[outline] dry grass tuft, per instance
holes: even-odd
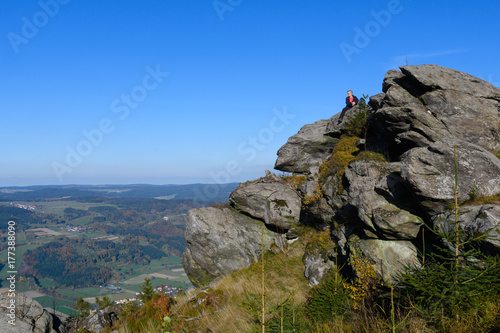
[[[221,280],[211,291],[224,296],[224,302],[217,308],[196,317],[191,316],[193,311],[189,305],[200,301],[192,302],[201,299],[199,290],[177,299],[177,304],[172,308],[173,317],[177,318],[177,330],[183,329],[187,331],[191,330],[203,332],[250,332],[254,326],[255,320],[243,305],[248,295],[261,295],[262,291],[261,282],[261,274],[262,264],[260,260],[251,266]],[[266,308],[276,305],[277,301],[284,295],[291,295],[296,304],[306,302],[309,289],[307,280],[304,276],[304,267],[302,259],[307,241],[310,237],[306,233],[297,241],[289,245],[287,251],[277,253],[267,252],[264,259],[265,275],[265,288]]]

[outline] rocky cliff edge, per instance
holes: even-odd
[[[197,209],[188,212],[185,238],[187,245],[183,261],[185,269],[194,285],[204,286],[235,271],[250,266],[265,251],[281,246],[295,237],[294,229],[306,224],[320,230],[328,229],[336,246],[327,253],[304,252],[304,272],[311,285],[317,284],[328,267],[334,264],[334,260],[345,262],[354,253],[361,254],[373,263],[380,278],[390,283],[404,265],[420,265],[418,253],[426,242],[440,242],[439,238],[426,240],[422,236],[423,226],[446,228],[450,220],[450,206],[454,200],[455,170],[454,155],[458,166],[458,200],[463,202],[469,199],[496,195],[500,193],[500,104],[500,89],[483,80],[462,72],[434,65],[402,66],[387,72],[383,80],[381,93],[371,97],[366,105],[361,104],[348,111],[342,123],[338,124],[338,115],[306,125],[279,149],[275,169],[289,173],[286,177],[278,177],[270,173],[260,179],[240,185],[230,196],[230,203],[222,206]],[[489,230],[500,222],[500,205],[496,203],[480,204],[473,200],[461,218],[468,230]],[[492,231],[484,247],[500,254],[500,233]]]

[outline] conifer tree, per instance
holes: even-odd
[[[139,297],[143,303],[145,303],[151,300],[154,294],[154,289],[149,278],[146,277],[145,280],[144,284],[140,287],[142,292],[141,293],[139,296]]]
[[[439,227],[430,230],[443,240],[444,245],[435,247],[433,252],[426,255],[425,264],[422,268],[408,267],[400,277],[400,285],[402,292],[408,297],[410,304],[416,305],[417,310],[431,318],[438,318],[442,321],[446,318],[459,320],[460,315],[480,306],[486,301],[500,295],[500,261],[498,256],[488,256],[479,250],[480,245],[496,227],[481,232],[477,230],[473,232],[464,228],[460,216],[465,213],[459,209],[458,200],[458,171],[455,145],[454,159],[455,167],[455,199],[452,217]]]

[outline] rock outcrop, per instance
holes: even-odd
[[[421,247],[421,231],[424,225],[442,230],[450,228],[450,205],[454,203],[455,159],[458,167],[458,201],[463,202],[472,197],[492,196],[500,193],[500,159],[494,153],[500,152],[500,89],[487,82],[462,72],[434,65],[402,66],[387,72],[383,80],[381,93],[371,97],[367,106],[360,105],[349,110],[342,123],[338,124],[338,115],[304,126],[279,149],[275,169],[292,173],[300,182],[293,187],[272,175],[241,186],[231,194],[230,205],[223,208],[206,208],[189,212],[185,236],[188,245],[184,257],[185,268],[195,284],[202,285],[249,265],[260,256],[262,229],[265,236],[264,248],[268,250],[279,234],[301,224],[313,225],[317,228],[330,230],[339,258],[346,263],[349,256],[360,254],[372,262],[380,278],[390,284],[405,265],[418,266]],[[496,230],[500,216],[500,204],[490,202],[467,207],[460,217],[464,228],[470,232],[491,232],[483,247],[491,253],[500,253],[500,237]],[[332,251],[320,252],[309,249],[304,250],[304,271],[311,285],[317,284],[332,264]],[[360,110],[369,115],[363,140],[357,140],[351,150],[339,153],[344,138]]]
[[[404,187],[397,171],[395,172],[390,172],[391,168],[397,170],[400,164],[395,164],[385,170],[383,163],[374,161],[357,161],[348,166],[345,175],[349,185],[344,192],[343,199],[356,209],[359,220],[362,222],[365,233],[369,232],[372,237],[387,239],[412,240],[416,238],[423,223],[421,218],[413,214],[405,208],[410,206],[406,199],[410,194]]]
[[[301,199],[295,190],[288,184],[277,176],[271,175],[260,179],[256,181],[242,184],[234,191],[230,195],[229,199],[233,207],[239,211],[254,218],[262,220],[269,226],[277,230],[287,230],[295,225],[299,224],[301,209]]]
[[[61,323],[60,319],[51,314],[40,305],[39,303],[32,299],[21,295],[17,295],[13,298],[9,297],[9,293],[0,294],[0,327],[1,332],[6,333],[32,332],[37,333],[63,333],[67,332],[66,327]],[[14,314],[12,310],[12,304],[14,304]],[[12,299],[14,299],[16,303],[11,303]]]
[[[424,65],[420,66],[401,66],[401,72],[392,70],[388,72],[384,79],[383,88],[384,95],[376,110],[375,117],[379,127],[386,130],[388,134],[387,138],[390,149],[400,152],[415,147],[424,147],[445,137],[459,138],[482,147],[490,151],[500,149],[500,124],[499,120],[500,100],[500,89],[487,82],[462,72],[434,65]]]
[[[262,233],[264,233],[264,249],[269,250],[273,240],[272,232],[265,228],[261,222],[246,215],[238,213],[235,209],[228,207],[221,208],[210,207],[191,210],[186,215],[186,229],[184,235],[187,247],[183,255],[183,264],[186,272],[192,282],[196,286],[204,286],[217,279],[227,275],[236,270],[248,267],[260,257],[262,248],[261,243]]]
[[[87,318],[85,318],[79,326],[79,327],[94,333],[99,333],[105,331],[109,331],[113,326],[119,322],[119,315],[123,310],[123,305],[113,305],[107,307],[104,309],[92,310]]]
[[[303,126],[297,134],[289,138],[287,143],[278,150],[278,157],[276,162],[275,169],[287,172],[306,173],[313,174],[318,172],[319,165],[332,154],[333,149],[338,141],[328,136],[324,135],[330,122],[329,120],[320,120],[315,123]]]
[[[426,211],[431,215],[443,213],[454,199],[454,184],[455,180],[454,159],[454,147],[456,147],[456,154],[458,173],[458,200],[462,202],[469,198],[470,191],[475,191],[477,196],[488,196],[500,193],[500,159],[484,149],[476,145],[457,138],[447,138],[425,147],[412,149],[402,156],[402,177],[416,198],[421,209]]]

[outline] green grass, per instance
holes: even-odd
[[[143,284],[141,283],[142,284],[129,285],[125,285],[121,287],[135,292],[140,292],[141,290],[140,286]]]
[[[69,224],[79,226],[85,226],[89,224],[93,223],[92,218],[96,215],[87,215],[73,220],[67,221]]]
[[[134,294],[124,292],[120,293],[107,295],[112,301],[120,300],[120,299],[136,297],[136,295]]]
[[[29,291],[30,289],[28,285],[25,281],[19,281],[19,279],[16,283],[16,291],[19,292]]]
[[[92,238],[106,236],[111,236],[113,235],[97,232],[88,232],[84,233],[80,233],[77,235],[83,235],[87,238]]]
[[[56,290],[56,292],[61,295],[64,296],[77,299],[77,298],[82,297],[90,297],[87,295],[83,294],[76,289],[75,290],[67,289],[60,289]]]
[[[54,298],[49,296],[40,296],[42,297],[37,297],[33,299],[40,303],[43,307],[48,307],[52,308],[55,303],[56,308],[58,306],[72,305],[76,303],[70,301],[64,300],[58,298]]]
[[[101,296],[108,296],[113,293],[105,288],[101,288],[95,287],[93,288],[83,288],[71,289],[67,288],[63,289],[57,289],[56,292],[61,295],[64,296],[74,298],[84,297],[82,298]]]
[[[77,289],[78,291],[79,292],[87,296],[88,297],[98,296],[107,294],[110,293],[103,288],[93,287],[89,287],[91,288],[81,288]]]
[[[27,242],[26,236],[25,232],[18,231],[16,234],[16,243],[18,246],[25,245]]]
[[[172,280],[169,280],[161,278],[156,278],[150,280],[153,287],[155,288],[161,285],[171,285]],[[133,291],[138,292],[142,291],[141,290],[141,286],[143,285],[144,281],[142,281],[142,282],[138,284],[128,285],[125,284],[122,288]]]
[[[72,208],[86,210],[90,207],[105,206],[112,206],[118,208],[118,207],[114,205],[95,203],[85,203],[74,201],[40,201],[35,203],[43,208],[36,210],[38,211],[42,211],[47,214],[52,214],[56,215],[59,219],[65,219],[64,209],[68,208]],[[19,201],[19,203],[24,204],[28,204],[28,202]],[[93,213],[89,216],[97,216],[97,214]]]
[[[56,308],[55,310],[65,314],[73,317],[77,315],[77,311],[74,310],[63,306],[56,306]]]
[[[173,272],[170,270],[178,268],[182,268],[182,259],[174,256],[169,257],[164,259],[156,259],[151,261],[150,265],[146,266],[136,265],[131,264],[127,265],[123,265],[118,268],[122,272],[127,272],[131,267],[133,270],[133,274],[125,276],[125,281],[139,276],[144,274],[148,274],[159,273],[177,277],[181,280],[188,280],[188,277],[179,277],[180,274],[179,272]]]
[[[166,259],[166,261],[167,263],[172,264],[180,264],[181,266],[179,267],[182,267],[182,262],[182,258],[174,256],[171,256]]]
[[[54,288],[59,286],[60,284],[57,282],[51,279],[47,278],[44,278],[39,280],[39,284],[44,288],[45,288],[49,289],[54,287]]]

